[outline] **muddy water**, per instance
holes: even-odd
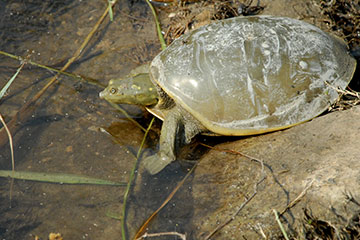
[[[126,182],[135,162],[135,155],[145,134],[137,127],[103,100],[98,98],[98,93],[103,88],[82,82],[74,78],[61,76],[58,83],[44,94],[31,118],[26,121],[14,136],[15,166],[16,170],[52,173],[68,173],[94,177],[113,181]],[[64,185],[16,180],[12,186],[10,202],[10,180],[0,178],[0,239],[33,239],[36,235],[45,240],[50,232],[59,232],[67,239],[120,239],[120,221],[107,215],[120,215],[125,187],[78,185]],[[1,20],[1,50],[21,56],[28,56],[33,61],[60,69],[78,48],[104,11],[106,7],[103,1],[38,1],[26,3],[22,1],[0,2]],[[87,47],[79,60],[74,63],[68,71],[96,79],[105,85],[109,79],[121,76],[140,64],[151,60],[160,49],[154,27],[152,16],[146,4],[141,1],[121,1],[116,5],[114,22],[110,23],[107,18]],[[185,172],[176,166],[154,178],[142,172],[137,175],[135,193],[129,197],[128,235],[132,236],[141,223],[157,208]],[[0,103],[0,112],[8,122],[23,104],[30,99],[47,83],[54,73],[27,64]],[[184,226],[192,211],[190,189],[186,187],[160,216],[162,220],[155,229],[185,232]],[[16,72],[20,62],[0,55],[0,87]],[[124,106],[128,113],[146,128],[152,117],[137,107]],[[11,170],[10,148],[6,145],[0,149],[0,170]],[[155,146],[160,123],[155,121],[155,126],[146,145],[147,148]],[[185,205],[177,202],[185,196],[188,200]],[[111,131],[113,137],[100,129]]]

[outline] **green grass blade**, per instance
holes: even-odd
[[[3,97],[8,89],[19,73],[23,67],[25,63],[23,62],[19,68],[18,67],[17,71],[6,84],[1,90],[0,93],[0,100]]]
[[[137,168],[138,163],[142,152],[145,141],[150,130],[155,119],[155,117],[153,117],[145,133],[141,143],[140,148],[139,148],[136,156],[136,160],[132,170],[129,178],[127,187],[124,194],[123,201],[121,221],[121,228],[122,240],[126,240],[126,217],[127,201],[128,197],[129,197],[132,184],[133,181],[135,176],[135,172]]]
[[[39,67],[40,68],[48,70],[51,72],[54,72],[65,75],[72,78],[79,79],[79,80],[95,86],[98,86],[102,88],[106,87],[107,86],[103,84],[98,81],[98,80],[90,78],[86,76],[80,74],[76,74],[63,71],[44,65],[34,62],[28,59],[26,61],[27,65],[28,64]],[[25,61],[24,60],[22,57],[11,54],[0,50],[0,55],[3,55],[8,57],[14,59],[21,61]]]
[[[122,113],[127,119],[133,123],[138,127],[144,132],[148,131],[147,130],[139,124],[139,123],[129,116],[127,112],[117,104],[113,103],[108,101],[109,104],[116,109]]]
[[[16,171],[0,170],[0,177],[8,177],[16,179],[24,180],[37,181],[54,183],[65,184],[85,184],[102,185],[125,186],[128,184],[126,183],[109,181],[95,178],[93,178],[71,174],[54,173],[32,172]]]
[[[273,212],[275,216],[277,222],[279,226],[284,238],[287,240],[289,240],[289,238],[280,220],[278,213],[274,208],[273,211]]]
[[[113,12],[112,7],[114,3],[114,1],[110,0],[108,0],[108,11],[109,17],[111,22],[113,22]]]
[[[166,45],[161,29],[160,22],[159,24],[158,18],[156,12],[156,11],[152,5],[149,0],[146,0],[146,1],[152,12],[155,22],[158,35],[159,40],[161,45],[162,50],[165,50],[167,46]]]
[[[122,218],[120,214],[108,211],[107,211],[105,215],[108,217],[113,218],[111,219],[122,220]]]

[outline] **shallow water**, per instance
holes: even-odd
[[[99,99],[98,93],[102,88],[70,77],[60,76],[58,84],[48,90],[41,98],[31,118],[26,121],[18,132],[14,133],[15,169],[19,171],[29,171],[51,173],[70,173],[126,183],[135,162],[135,155],[145,134],[137,127],[103,100]],[[0,239],[33,239],[36,235],[45,240],[50,232],[59,232],[67,239],[119,239],[121,235],[120,221],[106,215],[120,215],[125,187],[85,185],[63,185],[19,180],[15,180],[10,192],[11,180],[0,178]],[[106,8],[103,1],[38,1],[27,3],[20,1],[10,1],[6,3],[1,2],[1,33],[0,50],[21,56],[28,56],[32,61],[60,69],[79,47]],[[141,1],[120,1],[115,8],[115,20],[111,23],[106,19],[81,56],[67,71],[93,78],[105,85],[109,79],[122,76],[141,63],[151,60],[160,49],[156,34],[152,16],[146,4]],[[185,173],[179,166],[174,165],[171,169],[153,177],[142,171],[137,176],[135,185],[128,201],[128,235],[132,236],[145,219],[157,208]],[[8,122],[23,104],[34,96],[55,74],[27,64],[23,69],[0,104],[0,112]],[[192,211],[190,189],[185,186],[167,208],[163,210],[158,219],[161,219],[153,229],[164,231],[189,231],[188,220]],[[16,72],[20,62],[0,55],[0,87]],[[151,116],[138,107],[124,106],[128,113],[145,127],[150,123]],[[0,170],[11,170],[10,150],[7,143],[0,151]],[[160,124],[158,120],[150,133],[146,147],[155,147]],[[113,136],[109,135],[104,130],[111,132]]]

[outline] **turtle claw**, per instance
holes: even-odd
[[[160,152],[154,155],[150,156],[149,156],[144,159],[144,166],[147,171],[152,175],[156,174],[166,167],[169,164],[175,159],[172,158],[163,153]]]

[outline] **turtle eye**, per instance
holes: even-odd
[[[115,94],[117,92],[116,88],[111,88],[109,92],[112,94]]]

